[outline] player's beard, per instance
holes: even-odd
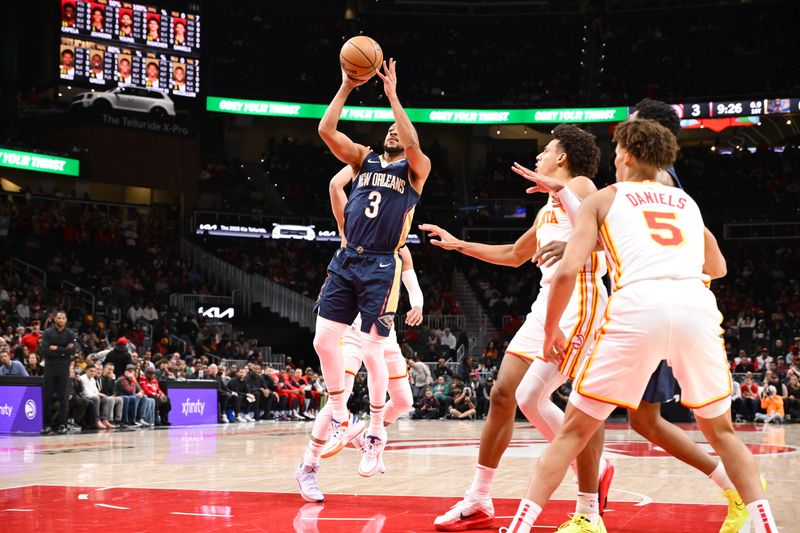
[[[396,155],[403,152],[404,148],[400,145],[394,146],[391,147],[385,144],[383,148],[385,153],[389,154],[390,155]]]

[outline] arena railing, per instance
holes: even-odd
[[[418,327],[421,329],[434,329],[443,330],[447,328],[453,331],[464,331],[466,328],[466,318],[462,315],[424,315],[422,324]],[[405,323],[406,314],[396,315],[395,322],[396,330],[400,333],[404,333],[412,328]]]
[[[43,287],[47,287],[47,273],[43,270],[31,264],[14,257],[12,260],[12,265],[14,269],[23,273],[32,278],[40,281]]]
[[[96,298],[94,293],[83,288],[82,288],[75,284],[64,279],[61,284],[61,288],[67,288],[77,293],[82,302],[90,306],[91,314],[94,315],[95,313],[95,306]]]
[[[227,292],[240,288],[252,304],[256,303],[299,325],[312,331],[315,331],[315,320],[313,312],[314,300],[304,296],[263,277],[249,273],[221,259],[193,244],[183,237],[181,243],[182,254],[192,266],[205,276],[215,277]]]

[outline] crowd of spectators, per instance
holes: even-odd
[[[643,96],[680,101],[684,98],[703,100],[714,94],[714,100],[723,100],[727,97],[747,96],[780,97],[796,94],[800,86],[800,77],[795,73],[786,74],[785,66],[791,59],[791,51],[798,47],[798,36],[792,29],[792,18],[785,16],[786,10],[794,11],[796,7],[790,2],[753,2],[745,3],[657,10],[617,10],[596,18],[592,27],[595,44],[601,48],[596,93],[600,102],[607,104],[637,100]],[[750,31],[740,32],[742,20],[747,20]]]
[[[572,14],[561,13],[559,7],[533,15],[521,12],[489,16],[437,14],[382,13],[380,8],[345,19],[342,5],[333,1],[325,10],[303,15],[307,31],[300,34],[291,30],[296,14],[289,6],[282,10],[235,8],[218,18],[219,30],[210,35],[215,53],[208,75],[215,94],[294,101],[327,102],[339,83],[337,58],[340,47],[348,37],[364,32],[377,40],[386,55],[398,59],[400,72],[413,72],[402,80],[404,104],[419,106],[516,106],[621,105],[647,96],[676,101],[681,99],[751,95],[786,97],[796,94],[800,84],[797,73],[785,71],[799,42],[790,17],[781,14],[795,10],[791,2],[756,2],[736,5],[684,6],[626,10],[626,5],[606,6],[585,3]],[[386,105],[376,80],[356,92],[350,104]],[[741,20],[751,21],[750,31],[741,32]],[[492,36],[475,46],[474,35]]]
[[[399,72],[414,72],[403,80],[404,103],[418,105],[464,104],[509,105],[548,102],[567,104],[576,102],[581,67],[580,62],[584,20],[579,16],[547,15],[537,18],[526,16],[481,17],[415,16],[379,13],[363,15],[356,20],[344,20],[337,6],[332,13],[303,13],[306,31],[301,35],[290,29],[296,13],[246,11],[242,9],[227,10],[219,22],[222,27],[211,36],[216,53],[209,74],[215,93],[235,96],[263,98],[265,94],[277,100],[325,102],[335,91],[340,79],[337,57],[344,40],[363,31],[380,42],[388,61],[390,55],[399,61]],[[368,86],[357,91],[350,104],[387,105],[381,90]],[[547,72],[546,76],[535,75],[535,70],[518,68],[536,54],[538,71]],[[492,34],[492,40],[483,39],[481,47],[473,46],[476,34]],[[529,31],[535,25],[537,32]]]

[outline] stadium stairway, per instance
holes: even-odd
[[[246,324],[240,324],[247,338],[257,338],[260,345],[269,345],[274,353],[282,353],[293,358],[296,363],[305,362],[305,366],[319,367],[318,359],[313,347],[313,340],[314,334],[307,328],[302,327],[259,305],[253,305],[251,316]]]
[[[489,341],[497,332],[485,310],[475,294],[466,277],[459,269],[454,269],[452,280],[453,291],[460,306],[462,313],[465,317],[467,335],[470,340],[468,353],[474,357],[482,355],[485,347]]]

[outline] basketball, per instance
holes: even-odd
[[[383,61],[383,53],[379,44],[373,39],[367,36],[359,35],[352,38],[345,42],[340,52],[340,63],[342,68],[346,73],[350,77],[357,80],[366,80],[374,76],[377,71],[380,67]]]

